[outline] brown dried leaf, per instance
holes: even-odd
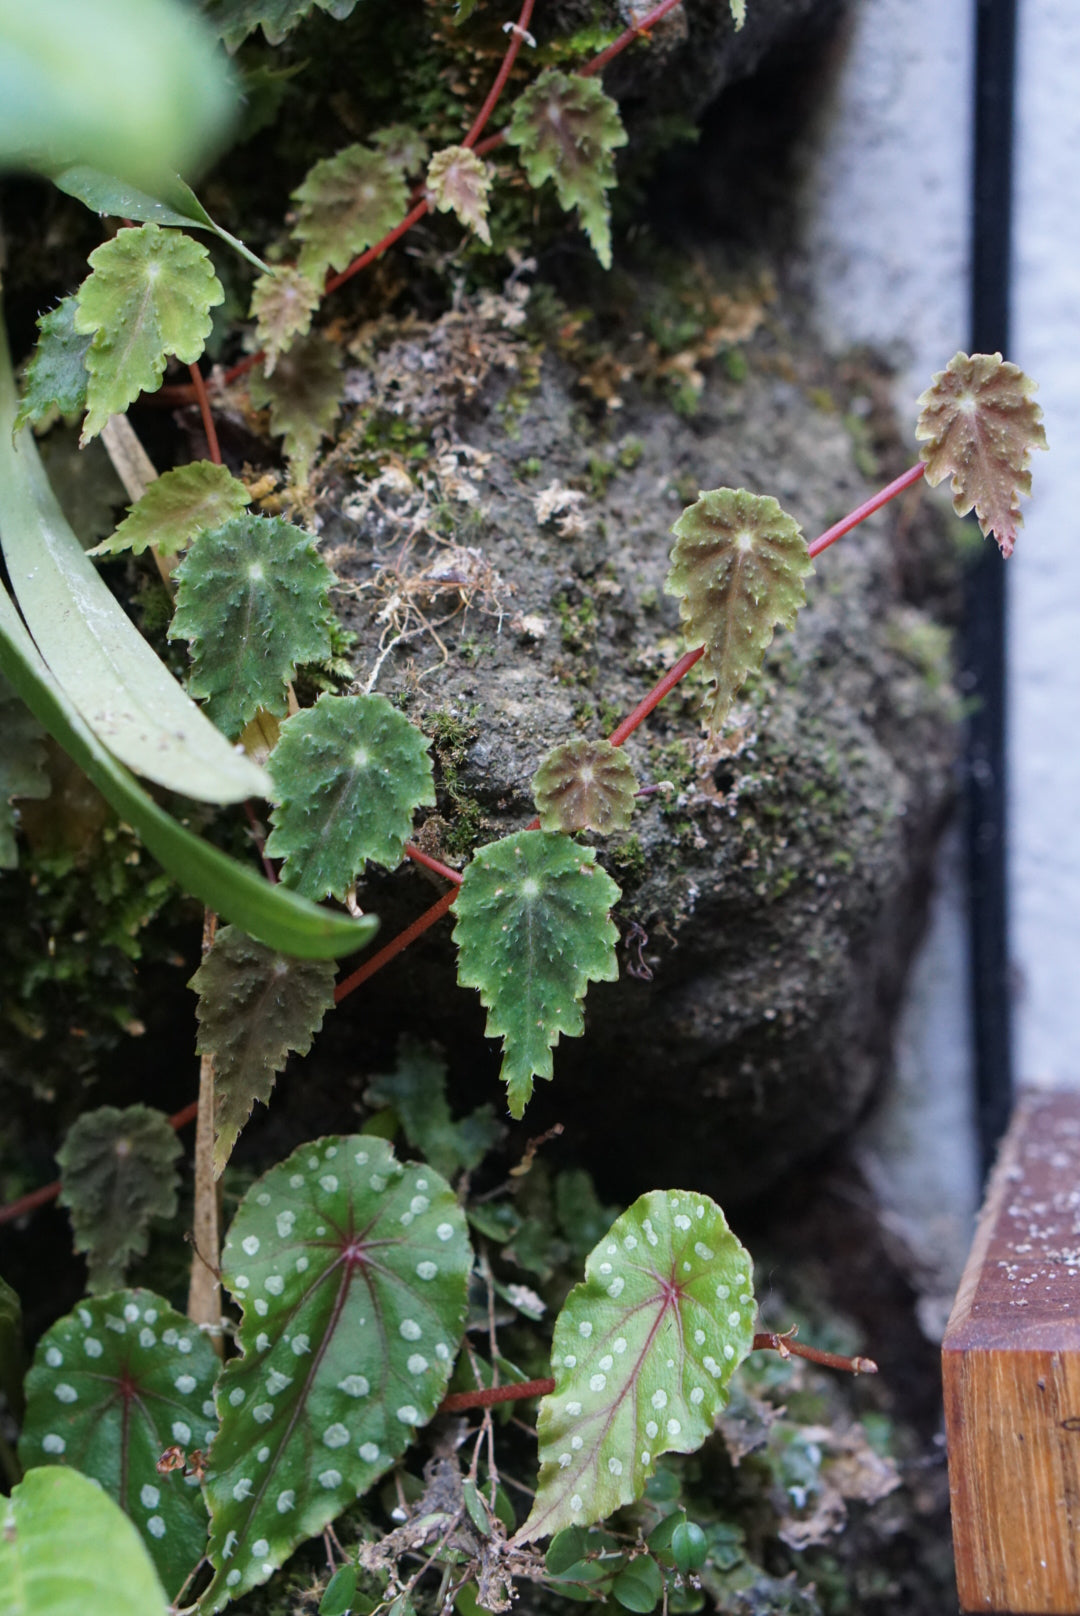
[[[547,754],[533,778],[532,787],[543,830],[573,832],[589,830],[605,834],[628,828],[633,811],[637,781],[632,767],[622,751],[605,740],[595,741],[575,739],[554,748]]]
[[[927,466],[926,481],[933,487],[951,475],[954,509],[963,516],[974,508],[984,537],[992,531],[1005,558],[1011,555],[1020,524],[1019,495],[1031,493],[1030,456],[1032,449],[1047,447],[1041,409],[1032,399],[1036,384],[1017,366],[1002,359],[1001,353],[969,355],[958,352],[919,400],[920,413],[915,435],[924,445],[920,452]]]
[[[491,171],[468,147],[452,146],[434,153],[427,171],[427,189],[429,200],[439,212],[452,211],[465,227],[472,230],[489,246],[491,239],[487,218]]]

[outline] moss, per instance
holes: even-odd
[[[603,859],[623,888],[636,886],[644,877],[647,867],[646,855],[640,838],[635,834],[631,834],[619,843],[608,848]]]
[[[443,850],[450,856],[463,857],[471,854],[486,827],[482,807],[462,785],[461,772],[467,760],[469,748],[479,735],[478,706],[472,706],[463,717],[449,709],[436,710],[425,715],[420,726],[431,737],[438,772],[437,781],[445,798],[448,828],[442,839]]]
[[[599,616],[592,596],[586,593],[575,607],[564,595],[554,602],[554,610],[559,621],[562,644],[569,651],[578,654],[588,651],[594,643]]]

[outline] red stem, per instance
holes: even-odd
[[[461,144],[467,148],[472,148],[489,121],[509,77],[530,23],[535,0],[525,0],[517,24],[511,32],[510,44],[495,80],[472,126]]]
[[[208,447],[209,458],[214,465],[222,465],[222,459],[217,435],[204,380],[198,363],[192,363],[189,368],[196,399],[198,403]]]
[[[852,529],[899,494],[918,481],[925,473],[925,463],[921,461],[915,465],[823,533],[808,548],[808,555],[812,560]]]
[[[351,975],[336,985],[334,992],[335,1005],[340,1002],[438,921],[447,912],[456,899],[458,890],[455,885],[414,922]]]
[[[700,646],[683,655],[634,710],[617,727],[610,736],[610,743],[616,747],[621,746],[633,732],[701,658],[704,654],[704,646]]]
[[[461,873],[457,871],[428,855],[411,843],[406,843],[404,849],[406,855],[409,859],[439,875],[456,887],[460,887],[463,879]]]
[[[611,60],[639,38],[648,38],[649,30],[666,15],[682,2],[682,0],[662,0],[662,3],[653,8],[640,22],[630,27],[615,41],[595,57],[583,68],[578,70],[581,76],[590,76],[602,71]]]

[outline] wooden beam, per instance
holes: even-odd
[[[1030,1616],[1077,1616],[1080,1611],[1080,1094],[1031,1092],[1021,1097],[994,1169],[971,1252],[943,1343],[943,1373],[953,1527],[959,1597],[963,1611]]]

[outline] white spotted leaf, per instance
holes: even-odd
[[[88,1299],[50,1328],[39,1341],[26,1383],[26,1412],[18,1453],[24,1469],[45,1465],[69,1465],[99,1482],[136,1525],[169,1596],[173,1598],[205,1550],[208,1513],[194,1474],[185,1477],[184,1464],[160,1474],[156,1465],[167,1448],[178,1447],[187,1455],[208,1449],[217,1428],[211,1390],[221,1365],[207,1338],[164,1300],[149,1291],[137,1288]]]
[[[653,1191],[639,1198],[615,1223],[586,1259],[586,1279],[571,1292],[556,1323],[552,1353],[555,1390],[542,1401],[538,1423],[540,1473],[535,1505],[515,1541],[523,1542],[599,1521],[641,1497],[661,1453],[694,1451],[712,1434],[715,1417],[726,1404],[730,1375],[751,1349],[756,1311],[749,1255],[731,1232],[720,1208],[706,1196],[679,1191]]]
[[[425,1165],[400,1165],[387,1141],[369,1136],[328,1137],[301,1147],[249,1189],[229,1231],[222,1259],[223,1279],[244,1313],[236,1336],[242,1355],[227,1364],[216,1390],[221,1429],[210,1455],[205,1484],[212,1522],[209,1555],[215,1574],[200,1606],[208,1614],[266,1580],[301,1541],[316,1534],[391,1468],[442,1401],[465,1321],[467,1280],[472,1261],[463,1214],[445,1180]]]
[[[709,729],[715,734],[747,676],[760,667],[777,625],[791,628],[805,600],[804,577],[813,570],[801,529],[773,498],[738,489],[723,488],[702,493],[673,526],[676,541],[664,590],[680,599],[680,611],[688,644],[706,646],[702,666],[715,686],[709,716]]]
[[[482,847],[467,866],[455,906],[457,922],[453,936],[459,951],[458,981],[478,989],[488,1013],[486,1034],[503,1039],[502,1079],[507,1083],[510,1114],[519,1119],[533,1091],[533,1078],[551,1079],[553,1069],[552,1049],[562,1035],[578,1036],[584,1031],[583,999],[589,982],[617,979],[616,930],[609,914],[621,891],[596,861],[595,850],[579,846],[564,834],[524,830]]]
[[[75,1239],[75,1251],[86,1254],[89,1272],[88,1289],[97,1294],[122,1287],[128,1261],[146,1252],[152,1218],[170,1219],[176,1212],[178,1177],[176,1163],[182,1148],[164,1113],[140,1104],[122,1110],[107,1105],[82,1114],[70,1128],[56,1157],[61,1170],[60,1205],[69,1208]]]
[[[272,813],[273,831],[265,849],[270,857],[283,857],[282,882],[316,901],[330,895],[342,900],[369,860],[392,870],[401,863],[417,806],[434,804],[435,796],[429,740],[382,695],[321,696],[315,706],[293,715],[284,724],[268,765],[280,803]]]

